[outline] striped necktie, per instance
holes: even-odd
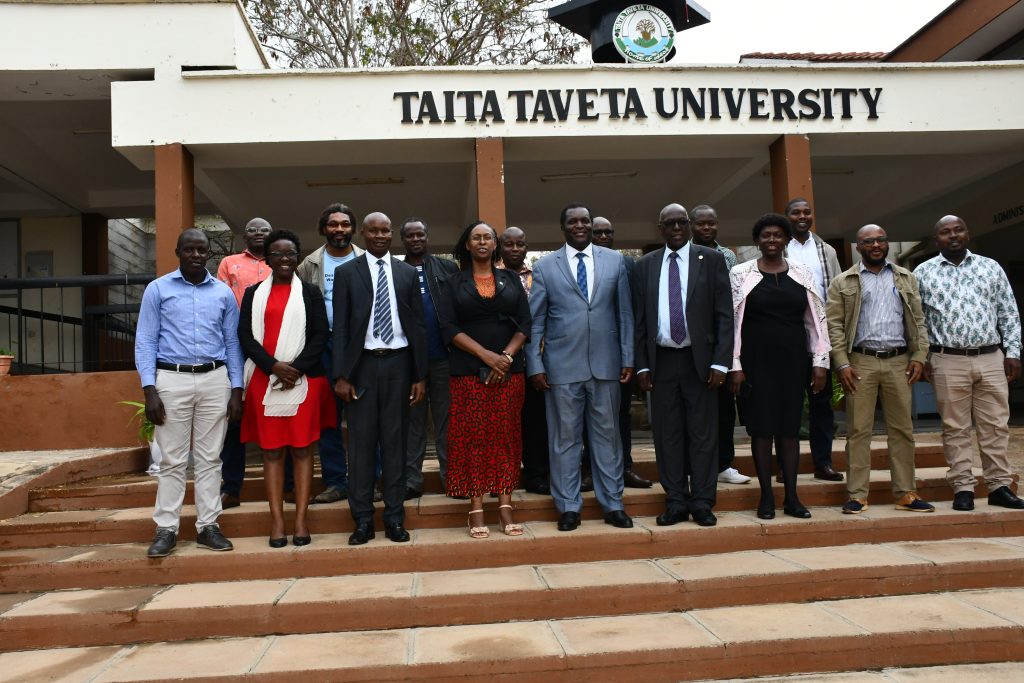
[[[584,260],[585,254],[581,252],[575,256],[578,260],[577,269],[577,281],[583,296],[589,302],[589,295],[588,290],[586,269]]]
[[[390,306],[389,287],[384,259],[377,259],[378,273],[374,309],[373,336],[386,344],[390,344],[394,336]]]

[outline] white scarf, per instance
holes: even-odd
[[[279,362],[291,363],[305,347],[306,314],[302,294],[301,280],[293,274],[289,296],[283,316],[280,333],[274,355]],[[263,398],[264,415],[268,417],[285,417],[294,416],[307,395],[308,384],[306,376],[302,376],[292,389],[275,388],[276,375],[270,374],[266,393]],[[252,304],[251,324],[253,337],[258,344],[263,344],[265,334],[264,317],[273,282],[273,275],[262,282],[255,291]],[[244,368],[244,385],[247,391],[256,366],[252,359],[247,359]]]

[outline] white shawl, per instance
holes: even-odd
[[[305,346],[306,314],[302,294],[301,280],[293,274],[289,296],[282,319],[281,328],[274,355],[279,362],[292,363]],[[266,393],[263,398],[264,414],[268,417],[285,417],[294,416],[307,395],[308,384],[306,376],[302,376],[292,389],[274,388],[278,378],[271,373]],[[273,279],[272,275],[262,282],[255,290],[252,305],[251,326],[254,340],[262,345],[265,337],[264,319]],[[247,359],[244,368],[244,386],[247,391],[256,366],[252,359]]]

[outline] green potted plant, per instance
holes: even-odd
[[[12,351],[2,347],[0,347],[0,376],[5,376],[10,374],[11,366],[15,357]]]
[[[122,400],[119,403],[136,409],[130,419],[138,421],[139,426],[137,434],[140,441],[149,445],[151,457],[151,462],[146,474],[154,475],[158,473],[160,468],[161,454],[159,447],[154,438],[155,430],[155,425],[150,421],[146,415],[144,403],[136,401]]]

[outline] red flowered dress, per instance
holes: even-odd
[[[305,447],[318,440],[321,429],[337,426],[336,408],[329,384],[325,377],[306,377],[309,384],[306,398],[294,416],[282,417],[268,417],[264,415],[263,399],[269,383],[269,376],[258,367],[254,371],[247,390],[241,425],[241,439],[242,443],[255,442],[264,450],[272,450],[289,446],[297,448]],[[291,284],[273,284],[269,295],[264,317],[264,348],[272,357],[276,349],[285,309],[291,290]]]

